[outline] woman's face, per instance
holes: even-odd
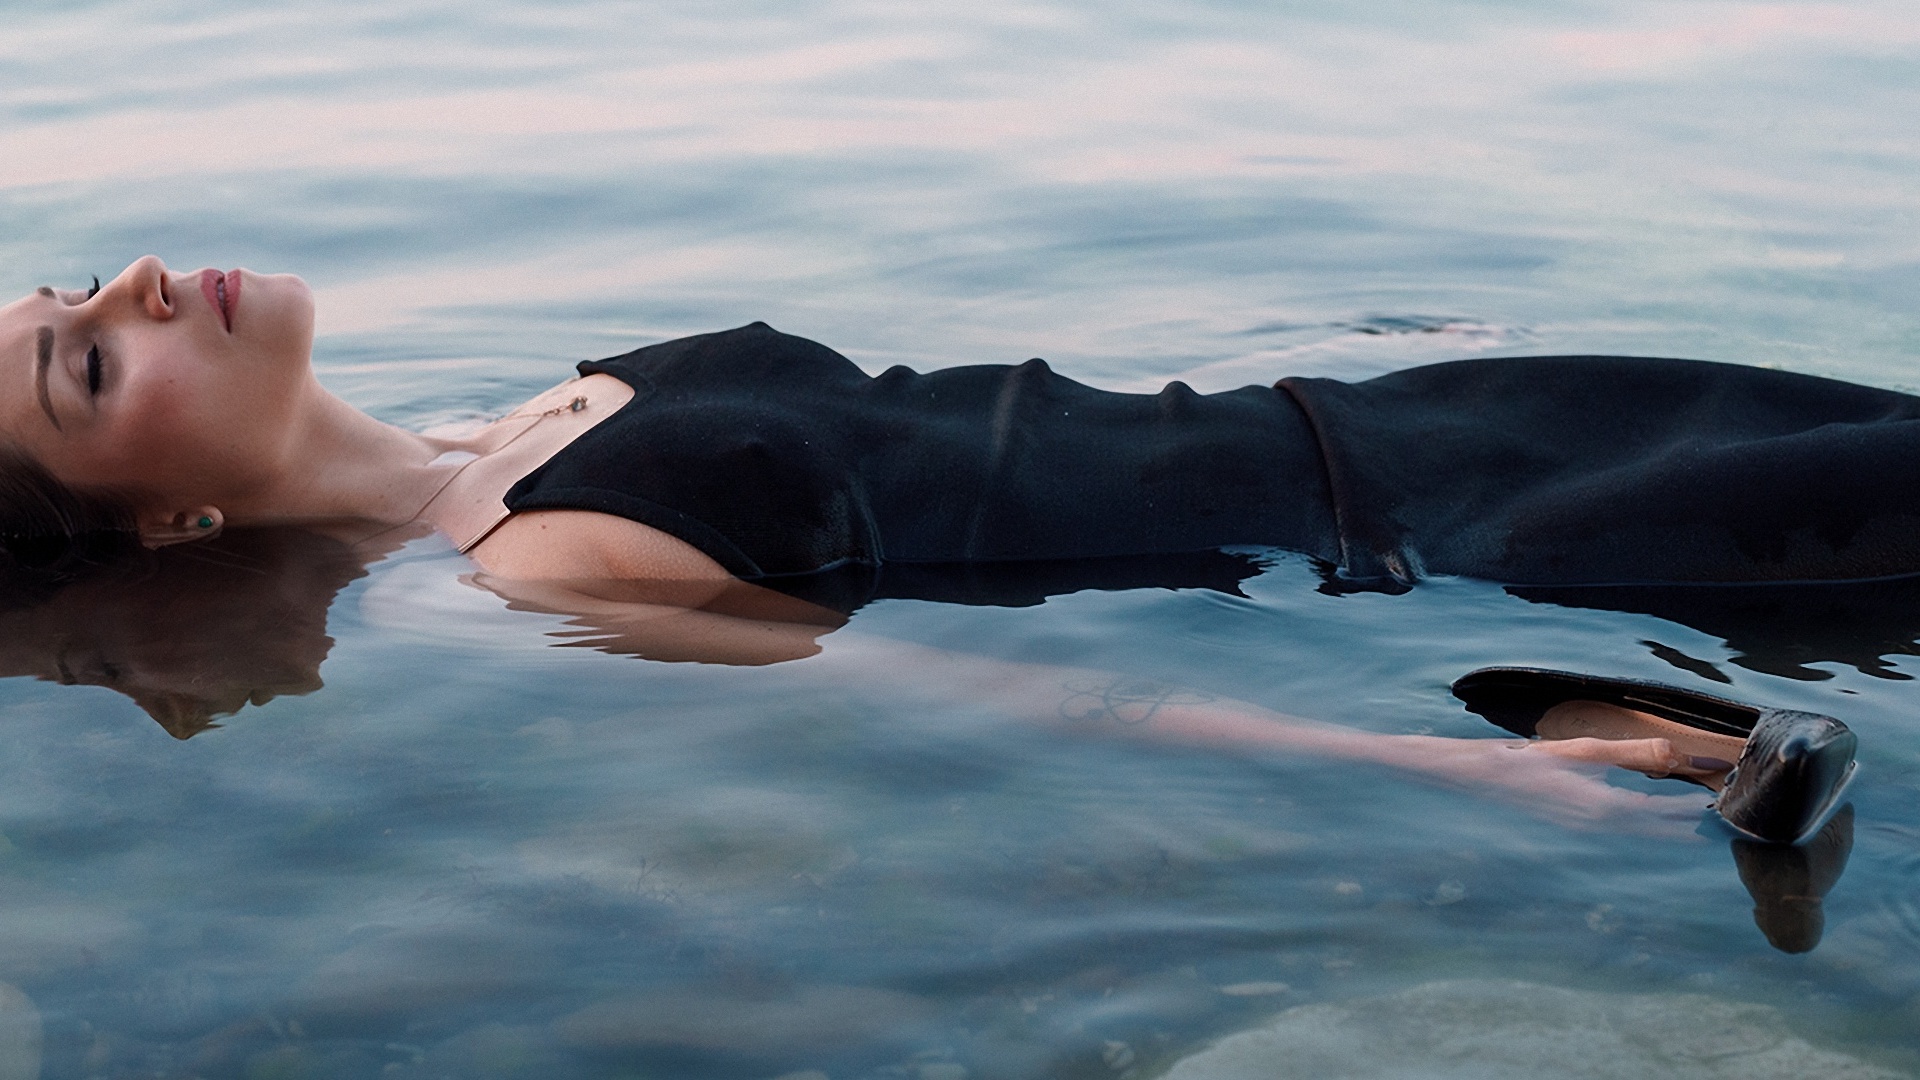
[[[313,379],[310,365],[313,322],[312,295],[298,277],[208,270],[175,274],[151,255],[136,262],[90,297],[87,291],[44,288],[0,310],[0,436],[24,449],[70,486],[124,491],[145,511],[168,511],[198,504],[222,505],[244,497],[280,464]]]

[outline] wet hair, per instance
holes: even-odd
[[[45,579],[49,586],[56,586],[83,568],[117,561],[141,551],[132,501],[115,493],[76,489],[59,480],[36,459],[17,447],[0,441],[0,573]]]

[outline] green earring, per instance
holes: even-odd
[[[201,529],[209,529],[214,526],[214,522],[212,518],[208,516],[203,516],[198,519],[197,525]]]

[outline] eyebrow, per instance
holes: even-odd
[[[36,291],[41,296],[52,299],[57,299],[57,296],[51,287],[43,285],[37,288]]]
[[[63,429],[52,405],[47,380],[47,374],[53,360],[55,334],[51,327],[43,326],[38,328],[36,336],[36,386],[39,403],[48,416],[57,432]]]

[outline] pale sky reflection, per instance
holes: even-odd
[[[345,28],[318,29],[293,11],[214,10],[196,19],[129,0],[68,16],[28,15],[0,46],[0,60],[30,74],[0,96],[0,194],[16,201],[167,179],[215,213],[268,177],[470,178],[536,186],[557,178],[655,176],[667,169],[722,166],[757,169],[789,199],[825,198],[861,226],[833,253],[742,219],[743,239],[663,233],[661,221],[609,223],[625,238],[589,253],[568,233],[565,252],[521,251],[459,278],[466,301],[566,302],[581,278],[539,272],[548,266],[595,267],[593,289],[719,290],[778,279],[831,286],[884,255],[873,244],[938,244],[1003,226],[1025,192],[1124,187],[1239,197],[1248,192],[1391,205],[1419,229],[1550,237],[1581,249],[1589,265],[1632,262],[1649,282],[1743,269],[1898,268],[1920,259],[1920,230],[1894,227],[1920,205],[1911,181],[1920,153],[1904,118],[1920,112],[1912,82],[1846,70],[1831,60],[1912,57],[1920,31],[1904,4],[1616,3],[1592,13],[1482,13],[1439,32],[1275,16],[1209,20],[1200,10],[1163,38],[1121,31],[1102,13],[1065,4],[989,3],[937,19],[914,7],[827,2],[790,16],[763,7],[726,23],[675,19],[666,38],[630,9],[594,4],[543,14],[495,4],[427,32],[439,48],[428,60],[407,39],[372,35],[385,9],[333,5]],[[405,274],[373,269],[329,288],[324,325],[353,333],[406,324],[446,295]],[[904,187],[803,187],[814,169],[919,160],[951,164]],[[1824,82],[1815,94],[1781,83],[1759,59],[1792,56]],[[1769,98],[1795,94],[1786,127]],[[1094,347],[1085,327],[1067,336],[1081,349]],[[1174,303],[1144,307],[1175,322]],[[194,62],[159,65],[168,49]],[[1113,310],[1141,310],[1139,294]]]
[[[1500,102],[1552,113],[1579,110],[1541,100],[1588,80],[1587,70],[1619,74],[1727,63],[1760,49],[1799,46],[1827,51],[1883,53],[1920,40],[1920,27],[1907,18],[1831,5],[1713,5],[1690,9],[1692,22],[1676,21],[1668,4],[1625,9],[1622,29],[1569,31],[1540,26],[1496,27],[1462,40],[1423,41],[1312,26],[1281,41],[1173,43],[1144,55],[1136,45],[1109,57],[1091,49],[1033,68],[982,55],[986,41],[957,32],[869,35],[852,42],[770,43],[706,57],[676,58],[501,90],[395,93],[364,101],[356,94],[285,92],[188,110],[135,106],[44,124],[14,123],[0,135],[0,184],[13,186],[136,175],[315,166],[426,169],[492,164],[491,141],[535,135],[636,133],[655,136],[648,153],[841,153],[876,150],[1029,150],[1038,174],[1083,181],[1186,176],[1249,168],[1252,157],[1331,158],[1348,171],[1377,171],[1481,158],[1533,126],[1525,108],[1518,122],[1476,117],[1438,129],[1431,120]],[[353,76],[399,62],[399,56],[331,57],[275,56],[277,74]],[[252,77],[258,60],[238,60],[197,73],[165,73],[174,94]],[[919,71],[972,72],[937,97],[914,94]],[[35,82],[0,105],[48,100],[63,88]],[[858,93],[843,87],[861,75],[887,76]],[[493,70],[512,58],[478,52],[473,61]],[[1455,132],[1406,143],[1418,130]],[[86,43],[64,34],[56,43],[77,50]],[[262,25],[286,30],[286,15]]]
[[[1554,50],[1592,71],[1621,72],[1674,72],[1685,67],[1727,62],[1765,51],[1815,43],[1888,55],[1920,41],[1920,22],[1894,13],[1836,4],[1761,4],[1685,10],[1676,5],[1645,20],[1657,25],[1612,30],[1562,32],[1551,37]]]

